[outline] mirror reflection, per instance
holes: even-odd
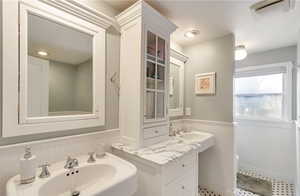
[[[174,109],[179,108],[179,104],[180,88],[180,80],[179,82],[180,76],[180,66],[176,65],[177,64],[170,63],[170,69],[169,86],[169,107],[170,109]]]
[[[93,113],[93,68],[93,38],[92,36],[72,28],[33,14],[28,14],[28,68],[27,72],[28,80],[27,88],[28,106],[27,114],[29,117],[54,116]]]

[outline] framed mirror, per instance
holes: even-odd
[[[169,116],[180,116],[184,115],[183,105],[184,99],[184,67],[186,62],[188,58],[182,54],[176,51],[171,49],[170,53],[170,57],[169,78],[169,104],[168,108],[169,112]]]
[[[106,48],[105,37],[106,29],[109,25],[100,26],[90,20],[96,19],[91,16],[87,18],[87,13],[76,12],[76,15],[70,14],[75,12],[67,12],[65,8],[59,9],[61,5],[53,6],[37,1],[23,1],[18,2],[15,7],[11,6],[9,8],[10,13],[15,13],[11,20],[19,23],[19,38],[17,42],[11,41],[12,48],[6,49],[17,52],[14,56],[18,61],[10,61],[11,70],[6,68],[9,63],[4,64],[4,69],[3,74],[14,76],[5,79],[4,90],[5,98],[10,96],[11,100],[4,100],[7,106],[3,112],[5,120],[3,136],[14,136],[30,134],[65,130],[82,128],[103,126],[105,121],[105,52]],[[4,33],[4,37],[11,39],[16,35],[14,29],[7,24],[4,24],[5,32],[11,32],[11,35]],[[5,91],[9,84],[12,88],[17,87],[19,91]],[[4,53],[4,63],[9,61],[9,56]],[[17,105],[17,110],[12,109]],[[5,12],[4,17],[9,16]],[[69,7],[66,9],[71,9],[74,7]]]

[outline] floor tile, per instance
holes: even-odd
[[[294,186],[293,184],[290,184],[277,179],[273,179],[259,174],[258,173],[253,171],[249,171],[241,170],[242,171],[238,171],[242,174],[247,175],[265,180],[271,181],[272,183],[272,196],[293,196],[295,195]],[[212,191],[206,189],[200,188],[199,191],[199,196],[222,196],[219,194],[215,193]],[[238,189],[237,188],[235,196],[261,196],[244,190]]]

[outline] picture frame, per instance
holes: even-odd
[[[216,72],[209,72],[211,73],[206,73],[196,74],[195,77],[195,94],[198,95],[215,95],[216,93]]]

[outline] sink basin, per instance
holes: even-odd
[[[80,192],[80,196],[115,196],[119,195],[126,196],[131,196],[137,191],[137,170],[135,166],[128,162],[108,153],[107,152],[105,157],[99,159],[94,163],[87,163],[88,156],[83,156],[78,158],[80,166],[75,168],[71,171],[64,169],[64,162],[56,163],[50,168],[51,176],[48,178],[41,179],[37,177],[35,183],[24,185],[20,185],[20,176],[16,176],[10,179],[7,184],[7,196],[57,196],[71,196],[72,192],[76,190]]]
[[[216,141],[215,137],[212,134],[204,132],[196,131],[192,131],[188,132],[185,132],[178,135],[176,137],[183,142],[189,144],[196,144],[200,147],[198,147],[198,152],[202,152],[211,147],[215,145]]]
[[[183,140],[190,142],[200,142],[209,138],[213,136],[212,135],[208,133],[201,132],[197,132],[193,131],[195,132],[188,132],[180,134],[178,137]]]

